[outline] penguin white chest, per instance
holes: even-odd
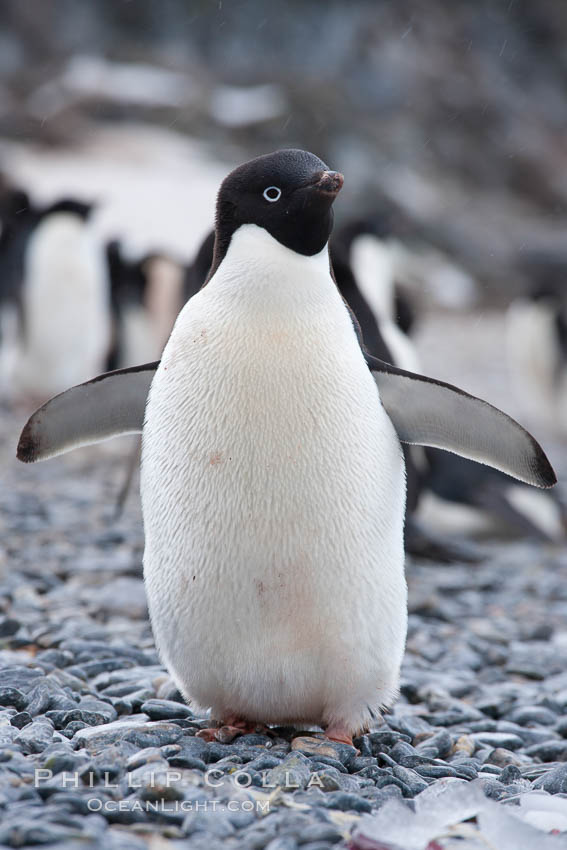
[[[287,250],[257,226],[247,224],[234,235],[225,259],[209,283],[181,312],[151,388],[143,435],[142,494],[146,540],[144,564],[151,618],[159,650],[184,694],[219,717],[234,714],[266,722],[305,721],[322,723],[343,722],[355,730],[367,722],[370,710],[390,701],[395,694],[406,632],[406,591],[403,569],[404,470],[401,450],[392,425],[379,402],[378,391],[361,353],[349,316],[329,274],[327,252],[308,258]]]

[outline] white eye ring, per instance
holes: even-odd
[[[276,202],[280,199],[282,193],[280,188],[276,186],[269,186],[264,190],[263,195],[264,199],[271,203]]]

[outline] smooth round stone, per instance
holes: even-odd
[[[309,842],[327,842],[333,844],[340,842],[343,837],[341,833],[336,827],[331,824],[323,823],[318,824],[312,824],[305,827],[301,834],[301,841],[303,846]]]
[[[367,767],[374,767],[377,763],[375,757],[364,757],[360,756],[352,759],[349,763],[349,772],[353,773],[357,773]]]
[[[355,790],[352,786],[343,787],[340,780],[341,775],[339,771],[322,763],[314,762],[313,767],[316,773],[316,780],[313,785],[325,792],[329,792],[339,790],[346,790],[350,791]]]
[[[513,764],[508,764],[504,769],[500,775],[500,780],[502,784],[506,786],[520,779],[521,779],[521,773],[518,767]]]
[[[457,774],[456,769],[447,764],[433,764],[429,765],[420,765],[415,768],[416,772],[421,776],[425,778],[437,779],[449,776],[455,777]]]
[[[457,739],[453,747],[453,754],[463,754],[470,757],[475,752],[476,746],[475,742],[470,735],[460,735]]]
[[[409,768],[408,768],[397,765],[393,768],[393,776],[399,779],[404,784],[406,791],[405,796],[414,796],[427,788],[428,784],[419,773]]]
[[[270,769],[277,766],[280,762],[280,759],[269,754],[261,754],[247,764],[247,770],[251,770],[262,771]]]
[[[203,832],[222,839],[226,839],[234,835],[235,829],[226,812],[214,812],[212,818],[209,813],[196,811],[188,813],[183,822],[183,832],[189,837],[196,833]]]
[[[83,729],[88,728],[88,724],[84,723],[85,722],[78,720],[74,720],[76,721],[71,721],[66,728],[62,730],[62,733],[66,738],[71,739],[74,737],[77,732]]]
[[[549,741],[533,745],[529,747],[525,750],[526,755],[532,758],[537,758],[544,762],[555,761],[562,761],[567,760],[567,740],[549,740]]]
[[[177,751],[165,756],[172,767],[190,767],[193,760],[197,759],[204,763],[209,762],[209,752],[210,748],[208,744],[200,738],[192,737],[183,737],[179,739]]]
[[[324,805],[328,808],[337,809],[344,811],[350,811],[363,813],[367,813],[371,811],[372,807],[369,801],[355,794],[349,793],[342,791],[335,791],[327,794],[324,798]]]
[[[501,767],[514,766],[517,768],[529,762],[529,760],[524,757],[520,756],[513,752],[504,748],[495,748],[489,755],[487,759],[488,763]]]
[[[478,745],[483,745],[494,748],[500,747],[506,749],[515,750],[522,747],[523,741],[519,736],[510,733],[488,732],[477,732],[471,736]]]
[[[23,711],[27,706],[28,700],[25,694],[15,687],[0,687],[0,706],[9,706],[13,707],[19,711]]]
[[[305,788],[309,780],[311,768],[309,760],[300,752],[291,752],[279,765],[267,771],[266,775],[268,786],[279,786],[285,789],[294,790],[298,788]]]
[[[14,636],[19,630],[22,624],[17,620],[12,618],[6,617],[0,617],[0,638],[4,638]]]
[[[430,755],[429,750],[432,749],[436,750],[436,755],[431,757],[445,758],[451,753],[453,746],[453,738],[450,733],[443,729],[424,739],[416,747],[416,751],[422,755]]]
[[[505,716],[504,719],[522,726],[533,724],[548,726],[553,725],[557,720],[557,716],[547,708],[540,706],[524,706],[517,708]]]
[[[141,711],[148,715],[151,720],[167,720],[175,718],[187,718],[195,716],[188,706],[172,700],[152,698],[144,702],[141,706]]]
[[[38,718],[21,729],[14,742],[21,746],[23,752],[28,754],[35,753],[41,753],[52,741],[54,732],[53,725],[46,719],[42,718]]]
[[[551,794],[567,794],[567,762],[558,765],[536,779],[533,784],[533,788],[544,790]]]
[[[314,755],[310,757],[312,764],[322,764],[327,766],[332,767],[342,773],[354,772],[351,768],[352,762],[349,762],[349,772],[346,768],[341,762],[334,758],[323,756],[316,756]]]
[[[51,705],[56,695],[63,694],[66,700],[74,706],[76,704],[63,692],[59,690],[54,693],[52,689],[48,687],[47,682],[42,682],[32,688],[28,695],[28,700],[27,711],[32,716],[36,716],[44,714]]]
[[[72,773],[85,763],[85,756],[65,749],[52,751],[48,756],[44,750],[45,759],[43,763],[43,768],[50,770],[55,775],[62,772]]]
[[[291,746],[293,751],[298,751],[306,755],[319,757],[324,756],[335,759],[345,765],[352,758],[357,755],[356,747],[322,738],[301,736],[293,738]]]
[[[32,716],[27,712],[19,712],[13,716],[10,720],[10,724],[16,728],[21,729],[25,726],[32,722]]]
[[[506,787],[496,780],[487,780],[483,782],[483,792],[487,798],[497,801],[507,796]]]

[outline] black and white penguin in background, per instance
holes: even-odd
[[[184,290],[185,268],[176,260],[160,252],[147,254],[142,259],[132,260],[125,257],[118,241],[113,239],[106,247],[106,252],[111,285],[111,294],[114,324],[114,339],[108,365],[109,369],[130,366],[144,360],[159,358],[173,327],[176,318],[185,301]]]
[[[567,527],[567,511],[557,491],[539,492],[512,480],[501,472],[433,448],[414,447],[406,450],[406,466],[408,473],[408,520],[406,524],[407,552],[442,560],[474,556],[472,552],[453,550],[448,541],[435,540],[431,532],[479,536],[521,535],[548,542],[558,542],[564,538]],[[395,286],[395,262],[389,247],[389,239],[393,230],[391,220],[383,213],[346,222],[331,239],[331,256],[339,289],[359,319],[365,343],[370,353],[409,371],[419,371],[420,365],[417,349],[406,331],[415,325],[415,308],[404,291]]]
[[[415,309],[407,295],[396,283],[396,265],[393,238],[395,227],[394,213],[383,210],[363,218],[350,220],[337,230],[331,241],[331,256],[339,287],[355,313],[367,316],[365,320],[359,319],[366,343],[373,352],[372,336],[367,343],[363,325],[368,327],[368,334],[372,334],[370,314],[378,325],[381,337],[395,364],[411,371],[419,371],[420,365],[415,347],[408,335],[415,321]],[[354,279],[354,287],[350,281],[348,268]]]
[[[513,300],[506,314],[506,340],[509,369],[518,400],[528,415],[544,415],[557,435],[563,439],[567,438],[567,257],[561,258],[533,256],[525,259],[523,271],[533,281],[527,293]]]
[[[110,292],[102,247],[89,222],[93,206],[71,198],[60,200],[39,212],[36,223],[26,240],[23,262],[23,278],[17,295],[19,319],[11,371],[12,392],[18,396],[44,398],[63,390],[70,381],[81,381],[105,364],[111,339]]]
[[[245,163],[226,176],[218,194],[213,265],[205,285],[182,309],[160,362],[113,372],[59,395],[32,416],[21,434],[17,456],[25,461],[39,460],[116,435],[143,431],[141,490],[146,541],[144,571],[151,619],[158,650],[184,696],[198,706],[210,707],[214,720],[229,728],[200,730],[199,736],[226,738],[264,723],[317,723],[330,739],[347,743],[396,697],[407,628],[407,604],[403,543],[405,472],[400,442],[435,445],[496,466],[536,486],[553,486],[556,477],[541,447],[521,426],[492,406],[449,385],[393,367],[363,352],[358,328],[332,277],[328,245],[333,223],[333,204],[344,180],[316,156],[301,150],[282,150]]]

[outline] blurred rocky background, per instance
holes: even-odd
[[[409,230],[436,245],[477,278],[482,302],[502,303],[531,284],[524,260],[534,254],[566,255],[564,232],[567,221],[567,8],[555,0],[463,0],[343,1],[231,2],[224,0],[102,0],[3,0],[0,24],[0,135],[4,164],[31,175],[14,156],[21,146],[48,146],[54,151],[87,145],[98,139],[97,129],[142,123],[169,133],[201,140],[208,155],[230,163],[282,146],[307,147],[348,175],[340,212],[369,207],[385,197],[407,217]],[[176,185],[176,191],[191,196],[191,181]],[[151,136],[158,148],[163,136]]]

